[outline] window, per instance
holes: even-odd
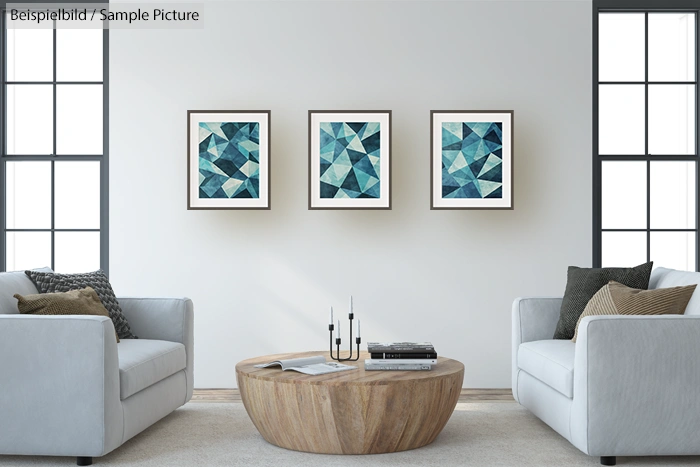
[[[698,174],[698,3],[691,0],[628,1],[600,0],[593,4],[593,68],[594,76],[593,99],[593,171],[594,177],[593,266],[632,266],[651,260],[658,266],[687,270],[698,270]]]
[[[0,93],[0,106],[3,110],[0,140],[0,178],[3,182],[0,194],[1,249],[0,266],[4,270],[18,270],[48,266],[61,273],[92,271],[101,268],[108,271],[108,231],[107,227],[108,185],[108,117],[108,31],[100,29],[15,29],[6,14],[1,19],[3,35],[0,64],[3,83]]]

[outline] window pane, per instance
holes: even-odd
[[[103,153],[103,85],[58,85],[57,90],[57,154],[99,155]]]
[[[102,81],[103,75],[103,29],[57,29],[56,47],[57,51],[57,81]]]
[[[48,155],[53,154],[53,90],[51,85],[7,85],[7,148],[8,154],[19,155]]]
[[[647,262],[647,236],[646,232],[602,232],[602,267],[632,267]]]
[[[646,205],[647,201],[646,162],[642,161],[628,162],[611,161],[602,163],[602,229],[638,229],[647,227],[647,214]]]
[[[8,232],[6,239],[6,252],[7,250],[6,270],[11,271],[31,269],[51,266],[51,236],[50,232]]]
[[[675,154],[695,154],[695,91],[693,85],[649,85],[649,153],[654,155]]]
[[[645,87],[641,85],[599,85],[599,153],[606,155],[624,154],[631,155],[645,154]]]
[[[695,232],[651,232],[651,258],[654,262],[655,267],[663,267],[681,270],[695,271]]]
[[[649,14],[649,81],[693,81],[695,77],[695,15],[691,13],[663,13],[659,14]]]
[[[27,161],[21,162],[7,161],[6,166],[6,225],[8,229],[36,229],[51,228],[51,162]]]
[[[100,236],[99,232],[55,232],[55,271],[61,273],[78,273],[95,271],[100,268],[100,247],[99,240]]]
[[[59,229],[100,229],[100,163],[96,161],[72,162],[55,162],[55,227]]]
[[[609,14],[599,14],[599,81],[644,81],[645,73],[645,14]]]
[[[695,229],[695,199],[696,187],[695,162],[667,162],[651,162],[650,188],[651,229]]]
[[[53,29],[12,29],[8,28],[6,32],[7,36],[7,81],[53,81]]]

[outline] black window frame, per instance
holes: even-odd
[[[593,267],[602,267],[602,232],[646,232],[647,240],[646,253],[647,261],[651,261],[651,232],[695,232],[695,269],[700,272],[700,199],[698,199],[700,179],[700,5],[697,0],[592,0],[592,40],[593,48],[592,52],[593,124],[592,128],[593,196],[593,233],[592,263]],[[649,120],[648,93],[650,84],[689,84],[695,86],[695,155],[650,155],[648,149],[648,128]],[[645,155],[599,155],[599,84],[643,84],[645,88]],[[662,12],[695,13],[695,80],[691,82],[650,82],[648,78],[648,13],[664,13]],[[645,13],[645,78],[643,82],[614,83],[599,81],[598,69],[599,51],[599,13]],[[647,166],[646,181],[647,192],[646,194],[647,224],[645,229],[602,229],[602,165],[603,161],[645,161]],[[652,229],[650,211],[651,192],[650,188],[651,178],[651,164],[655,161],[695,161],[695,225],[693,229]]]
[[[101,82],[57,81],[56,70],[56,28],[53,29],[53,81],[31,82],[7,82],[6,20],[7,2],[0,2],[0,79],[0,150],[0,194],[0,271],[5,271],[7,267],[7,253],[6,248],[7,232],[51,232],[51,268],[55,268],[55,232],[100,232],[100,269],[109,276],[109,29],[103,29],[103,74]],[[103,147],[101,155],[56,155],[56,85],[69,85],[80,84],[103,85]],[[6,90],[8,84],[53,84],[53,155],[8,155],[6,146],[7,110]],[[55,217],[55,193],[54,174],[56,161],[100,161],[100,229],[56,229],[54,221]],[[7,229],[6,220],[6,165],[7,161],[51,161],[51,229]],[[24,0],[23,3],[66,3],[56,0]],[[91,3],[91,0],[73,0],[72,3]]]

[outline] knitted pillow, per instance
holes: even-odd
[[[109,317],[108,312],[101,302],[97,294],[91,287],[65,292],[23,295],[15,294],[14,296],[18,301],[18,309],[21,314],[46,315],[88,315]],[[115,332],[117,343],[119,339]]]
[[[119,304],[111,286],[106,276],[101,270],[89,273],[75,274],[68,274],[48,273],[28,270],[24,273],[33,281],[40,293],[68,292],[69,291],[90,287],[94,289],[113,322],[117,334],[120,339],[132,339],[137,337],[132,334],[130,327],[126,318],[123,314]]]
[[[580,323],[586,316],[615,315],[657,315],[672,314],[679,315],[683,314],[696,288],[697,284],[667,288],[644,290],[630,288],[615,281],[611,281],[598,291],[588,303],[578,321],[572,341],[576,342]]]
[[[566,288],[560,311],[560,316],[553,339],[572,339],[579,319],[589,301],[599,290],[611,280],[615,281],[632,288],[647,290],[653,265],[653,263],[649,262],[632,268],[581,268],[570,266],[568,270]]]

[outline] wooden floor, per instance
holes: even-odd
[[[462,389],[459,401],[461,403],[498,402],[514,402],[511,389]],[[238,389],[195,389],[193,396],[191,401],[204,403],[211,402],[234,403],[241,403],[240,393]]]

